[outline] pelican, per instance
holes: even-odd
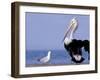
[[[48,51],[48,52],[47,56],[44,57],[38,60],[42,63],[46,63],[50,61],[51,51]]]
[[[75,16],[70,22],[67,32],[66,32],[63,40],[66,45],[67,45],[72,42],[74,32],[75,32],[78,26],[78,22]]]
[[[71,19],[67,32],[66,32],[63,40],[64,41],[64,45],[66,49],[68,49],[68,45],[70,45],[70,43],[72,43],[73,40],[75,41],[75,39],[73,38],[74,36],[73,37],[74,33],[78,27],[78,22],[75,16],[73,19]],[[82,62],[85,59],[82,57],[81,51],[78,50],[77,47],[75,52],[75,48],[73,49],[73,48],[72,49],[71,48],[69,50],[70,51],[70,54],[72,58],[72,61],[75,61],[76,63],[79,63]],[[75,44],[73,44],[75,46]],[[70,50],[71,50],[71,51]],[[74,50],[74,51],[73,50]]]

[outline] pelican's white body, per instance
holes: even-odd
[[[46,63],[49,62],[51,54],[51,50],[50,52],[49,50],[47,56],[44,57],[40,59],[41,64],[42,63]]]
[[[67,36],[64,41],[64,42],[66,45],[72,42],[72,39],[69,39]]]
[[[81,55],[73,55],[74,58],[78,61],[80,61],[82,57]]]

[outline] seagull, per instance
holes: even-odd
[[[37,60],[40,61],[42,63],[46,63],[50,61],[51,51],[48,51],[48,52],[47,56],[46,56],[42,58]]]
[[[73,38],[73,35],[76,30],[78,26],[78,22],[75,16],[70,22],[69,27],[66,33],[65,34],[64,38],[63,39],[64,43],[67,45],[72,42]]]

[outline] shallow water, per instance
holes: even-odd
[[[69,55],[67,51],[63,50],[51,50],[51,56],[50,61],[46,64],[45,65],[67,65],[76,64],[71,61],[71,57]],[[29,51],[26,51],[26,67],[31,67],[38,66],[42,66],[45,64],[42,64],[42,63],[37,60],[40,59],[45,56],[47,55],[48,51],[44,50],[43,52],[43,50],[39,51],[40,50],[36,51],[31,51],[33,50]],[[82,54],[85,59],[84,62],[80,63],[83,64],[89,64],[88,56],[89,56],[87,52],[83,51],[83,54]]]

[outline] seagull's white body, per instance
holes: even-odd
[[[65,44],[67,45],[68,44],[71,42],[72,42],[73,37],[73,33],[74,33],[78,26],[78,21],[76,19],[76,17],[74,18],[70,21],[69,27],[66,33],[65,34],[64,39],[63,39]]]
[[[45,63],[49,62],[51,54],[51,50],[50,52],[49,50],[47,56],[44,57],[39,60],[41,63]]]

